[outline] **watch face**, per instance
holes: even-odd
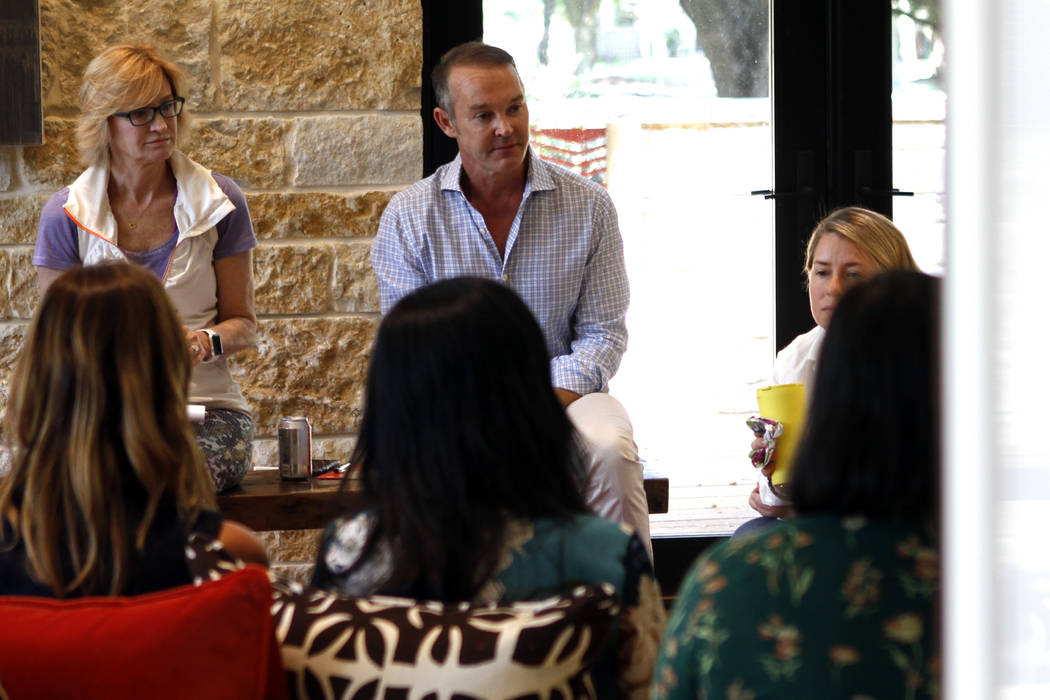
[[[213,356],[219,356],[223,354],[222,343],[219,335],[215,333],[211,333],[210,335],[212,343],[212,352]]]

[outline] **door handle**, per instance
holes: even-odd
[[[813,151],[797,151],[796,156],[796,162],[795,181],[798,187],[798,191],[776,191],[772,189],[766,189],[750,191],[752,196],[763,196],[766,200],[779,198],[784,199],[811,197],[815,194],[813,186]]]
[[[796,192],[777,192],[773,190],[756,190],[749,192],[753,196],[757,196],[762,195],[764,199],[787,198],[809,197],[813,195],[813,192],[811,188],[806,188],[802,191]]]
[[[898,188],[893,188],[889,190],[874,190],[869,186],[863,186],[859,188],[860,192],[866,195],[883,195],[894,196],[911,197],[915,195],[915,193],[911,191],[903,191]]]

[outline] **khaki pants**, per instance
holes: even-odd
[[[596,515],[611,520],[624,523],[636,530],[652,560],[652,546],[650,537],[648,505],[644,490],[643,468],[638,459],[638,450],[633,438],[633,427],[626,411],[621,403],[607,393],[590,393],[568,405],[567,414],[589,448],[588,477],[585,499]]]

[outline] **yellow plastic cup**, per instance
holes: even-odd
[[[771,478],[773,484],[779,486],[789,482],[796,448],[801,435],[805,416],[806,402],[805,385],[801,383],[792,383],[764,387],[757,390],[759,412],[762,417],[780,421],[783,426],[783,432],[776,442],[775,453],[775,471]]]

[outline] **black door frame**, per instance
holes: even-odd
[[[431,71],[445,52],[460,44],[482,38],[483,30],[482,0],[421,0],[423,25],[423,55],[421,101],[421,116],[423,128],[423,148],[424,176],[429,176],[439,166],[452,160],[457,153],[456,143],[442,132],[433,118],[433,111],[436,106],[430,78]]]
[[[889,0],[826,0],[819,2],[771,0],[771,74],[773,105],[775,240],[774,269],[776,348],[780,349],[814,326],[802,275],[806,242],[815,223],[833,208],[858,204],[892,217],[892,115],[891,10]]]

